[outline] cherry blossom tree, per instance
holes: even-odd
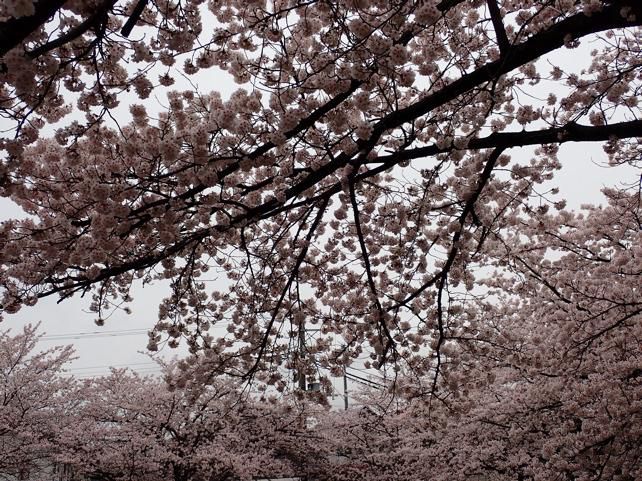
[[[41,336],[37,335],[37,326],[25,326],[21,333],[14,334],[7,330],[0,332],[0,479],[22,479],[27,475],[33,480],[49,479],[51,464],[46,462],[47,458],[55,453],[57,432],[64,427],[65,421],[78,403],[77,399],[74,395],[74,384],[72,379],[63,375],[64,366],[72,359],[73,351],[70,346],[53,348],[37,352],[36,345]]]
[[[11,313],[44,297],[91,293],[98,323],[131,299],[135,283],[170,281],[173,293],[160,303],[158,324],[150,336],[149,349],[186,342],[195,358],[188,372],[200,384],[222,373],[287,388],[290,369],[302,376],[336,374],[364,353],[371,355],[368,367],[393,369],[432,379],[426,389],[434,391],[445,375],[459,315],[480,316],[477,296],[493,299],[492,289],[513,291],[513,285],[487,286],[483,269],[521,268],[520,274],[546,288],[559,273],[510,255],[539,248],[540,228],[551,234],[545,241],[564,237],[567,227],[550,210],[565,218],[564,198],[541,187],[565,161],[557,152],[567,142],[600,142],[613,166],[639,164],[640,29],[642,6],[638,0],[427,0],[271,1],[77,2],[5,1],[0,36],[3,40],[0,103],[3,116],[14,123],[13,137],[3,140],[2,194],[23,208],[29,218],[3,222],[0,232],[4,313]],[[216,76],[220,68],[242,85],[228,98],[195,86]],[[195,84],[187,90],[170,90],[181,77]],[[577,65],[568,65],[561,54],[575,48]],[[226,325],[227,336],[213,337],[212,326]],[[639,201],[637,188],[619,195]],[[84,113],[83,120],[71,120],[70,111]]]
[[[391,402],[389,394],[372,393],[362,409],[324,417],[318,429],[327,432],[343,462],[335,467],[331,479],[420,479],[428,473],[433,480],[637,480],[642,476],[640,445],[642,441],[642,326],[639,276],[642,272],[640,243],[641,223],[638,194],[629,195],[610,189],[606,208],[589,208],[585,214],[549,213],[514,230],[522,238],[497,248],[505,253],[506,268],[488,279],[497,298],[480,300],[451,313],[448,338],[442,352],[442,375],[436,387],[432,376],[426,379],[398,378],[395,390],[404,392],[405,401]]]
[[[219,379],[211,385],[195,387],[176,385],[168,368],[165,380],[155,377],[141,377],[125,370],[113,370],[110,375],[88,381],[82,391],[83,407],[75,413],[76,422],[59,434],[61,446],[58,460],[68,466],[79,476],[89,476],[93,479],[118,480],[130,479],[145,480],[173,479],[177,481],[206,480],[250,480],[259,477],[271,478],[307,474],[321,463],[304,458],[317,450],[314,446],[314,434],[305,429],[306,417],[314,414],[314,409],[273,398],[260,400],[243,393],[237,381]]]
[[[265,395],[261,398],[248,395],[239,381],[219,378],[207,385],[185,385],[177,374],[182,374],[175,365],[164,366],[164,377],[143,377],[125,370],[114,370],[107,376],[79,381],[63,372],[74,354],[70,345],[37,352],[38,326],[27,325],[18,335],[4,330],[0,336],[0,479],[50,480],[58,467],[63,467],[68,479],[141,480],[173,479],[177,481],[208,480],[251,480],[258,476],[271,477],[322,473],[329,470],[327,464],[328,453],[322,450],[316,434],[308,428],[311,417],[319,417],[326,408]]]

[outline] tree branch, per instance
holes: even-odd
[[[292,270],[277,302],[272,312],[271,318],[266,327],[257,356],[252,366],[243,376],[244,379],[251,379],[258,369],[262,358],[266,349],[272,327],[277,318],[278,312],[290,287],[298,275],[299,269],[307,254],[309,246],[324,215],[327,207],[329,203],[329,199],[325,199],[318,208],[317,214],[305,238],[305,243],[295,261],[295,264]]]
[[[349,179],[349,190],[350,198],[355,224],[356,231],[367,276],[368,285],[373,297],[375,306],[379,315],[378,321],[380,330],[379,336],[381,341],[383,341],[382,330],[385,335],[386,341],[381,359],[385,361],[389,349],[392,348],[394,353],[395,347],[395,342],[386,324],[385,313],[379,300],[369,258],[369,256],[361,224],[358,204],[354,187],[354,175]]]
[[[586,126],[572,122],[561,127],[531,131],[494,133],[486,137],[471,139],[464,150],[475,150],[501,147],[505,149],[532,145],[536,145],[572,142],[603,142],[614,138],[619,139],[642,137],[642,120],[634,120],[614,124],[597,126]],[[411,149],[376,158],[371,163],[380,163],[387,164],[396,163],[401,161],[427,157],[450,151],[452,147],[439,148],[435,144]]]
[[[125,24],[122,28],[120,33],[125,37],[128,37],[133,29],[140,18],[149,0],[139,0],[136,5],[132,13]]]
[[[374,126],[371,138],[360,143],[360,147],[369,150],[375,145],[383,133],[420,117],[485,83],[501,76],[563,46],[566,42],[606,30],[630,27],[642,25],[642,2],[630,0],[615,1],[590,17],[581,13],[565,19],[545,30],[534,35],[522,43],[511,46],[508,56],[485,65],[451,83],[442,89],[404,108],[391,113]],[[622,17],[620,10],[625,7],[629,7],[632,21]]]
[[[460,225],[459,229],[453,234],[450,251],[443,267],[438,274],[438,291],[436,296],[437,304],[437,319],[439,335],[435,349],[437,361],[432,386],[432,392],[435,394],[441,367],[441,347],[446,338],[443,319],[443,302],[442,298],[446,285],[448,274],[456,258],[459,251],[459,242],[465,227],[467,217],[473,210],[474,206],[491,176],[497,162],[504,149],[502,148],[496,148],[492,152],[487,160],[483,170],[479,177],[477,187],[467,201],[458,220]],[[399,303],[399,305],[405,305],[415,298],[432,284],[432,282],[425,284]]]
[[[92,28],[98,26],[104,21],[108,11],[115,4],[117,0],[109,0],[104,3],[103,7],[98,9],[90,16],[81,23],[59,37],[28,52],[28,55],[32,58],[36,58],[48,52],[64,45],[78,38]]]
[[[487,0],[487,3],[495,32],[497,41],[500,51],[501,57],[505,57],[510,47],[510,43],[506,33],[501,15],[501,12],[497,4],[496,0]]]
[[[35,11],[34,15],[18,18],[13,18],[1,23],[0,24],[0,57],[19,45],[25,39],[37,29],[48,21],[64,4],[66,0],[41,0],[34,4]]]

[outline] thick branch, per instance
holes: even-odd
[[[642,24],[642,4],[629,0],[615,3],[590,17],[580,14],[570,17],[535,35],[521,44],[511,47],[509,59],[492,62],[460,78],[440,90],[405,108],[391,113],[375,125],[370,139],[358,142],[359,150],[363,157],[376,146],[383,133],[412,121],[453,100],[464,93],[532,61],[549,52],[561,47],[569,37],[573,39],[597,32],[614,28],[622,28]],[[287,198],[293,198],[352,161],[353,154],[342,153],[333,160],[322,166],[285,192]],[[620,16],[620,9],[624,6],[631,6],[632,11],[637,17],[633,23]],[[267,211],[279,206],[274,202],[257,207],[257,211]],[[258,216],[265,212],[257,212]]]
[[[370,139],[358,142],[360,152],[370,152],[384,133],[422,116],[467,92],[481,85],[532,61],[549,52],[562,46],[569,38],[573,39],[608,29],[627,27],[642,24],[642,5],[630,0],[623,0],[590,17],[580,14],[570,17],[535,35],[523,43],[511,47],[508,60],[502,59],[489,63],[451,83],[442,89],[405,108],[393,112],[374,125],[373,133]],[[327,113],[337,107],[354,93],[364,82],[353,79],[348,89],[327,102],[303,120],[293,129],[284,134],[289,139],[311,127]],[[322,166],[285,192],[287,198],[295,197],[350,162],[353,156],[343,153],[333,160]],[[250,153],[245,157],[255,159],[265,154],[276,146],[271,142],[267,142]],[[630,9],[638,16],[634,22],[624,19],[620,14],[620,9],[633,3],[637,4]],[[256,217],[281,206],[277,201],[270,201],[256,209]],[[207,188],[203,185],[198,185],[178,196],[184,199],[196,195]],[[239,162],[234,162],[220,173],[218,177],[222,178],[239,169]],[[145,210],[155,206],[164,204],[168,200],[164,199],[148,204],[133,212],[134,216]]]
[[[501,148],[507,149],[532,145],[573,142],[593,142],[606,141],[614,138],[619,139],[642,137],[642,120],[635,120],[613,124],[600,126],[586,126],[574,123],[570,123],[562,127],[531,131],[500,133],[494,133],[487,137],[471,139],[464,150],[473,150]],[[405,150],[384,156],[380,156],[369,162],[360,162],[364,164],[378,164],[378,166],[358,174],[355,179],[356,183],[381,173],[402,161],[428,157],[451,151],[452,146],[440,148],[433,144],[428,146]],[[297,203],[287,206],[278,204],[274,201],[272,207],[265,204],[256,208],[251,211],[251,216],[258,219],[264,219],[275,213],[300,207],[303,203]],[[325,172],[329,175],[336,170],[333,163],[324,166],[304,180],[303,187],[300,183],[292,187],[287,191],[289,197],[295,197],[309,187],[307,180],[320,172]],[[317,196],[325,198],[338,193],[342,188],[338,182]]]
[[[506,55],[510,47],[510,43],[506,33],[501,15],[501,12],[497,4],[496,0],[487,0],[487,3],[491,17],[501,55],[503,57]]]
[[[103,7],[99,8],[90,16],[81,23],[59,37],[51,41],[36,48],[27,54],[32,58],[36,58],[50,51],[60,47],[78,38],[91,29],[101,24],[106,19],[106,15],[109,9],[115,4],[117,0],[109,0],[104,3]]]
[[[19,45],[26,38],[49,20],[64,4],[66,0],[40,0],[34,4],[35,11],[34,15],[13,19],[0,23],[0,57]]]
[[[343,102],[353,94],[363,83],[362,81],[352,80],[349,89],[337,95],[311,113],[308,117],[300,121],[296,127],[285,133],[286,138],[289,139],[316,124],[323,116],[339,106]],[[249,159],[257,159],[277,146],[271,142],[267,142],[245,156]],[[132,212],[131,215],[135,217],[143,212],[152,208],[166,203],[168,199],[161,199],[157,201],[148,203]],[[207,189],[206,185],[197,185],[181,194],[179,198],[186,199],[198,194]],[[229,175],[238,170],[241,162],[237,161],[232,163],[219,173],[219,178],[224,178]],[[280,204],[276,201],[272,201],[267,203],[276,206]]]
[[[612,124],[597,126],[588,126],[572,123],[559,127],[534,131],[529,131],[498,133],[494,133],[486,137],[471,139],[464,150],[475,150],[501,147],[505,149],[525,146],[572,142],[603,142],[614,138],[619,139],[642,137],[642,119]],[[387,164],[431,156],[450,151],[452,147],[440,148],[433,144],[428,146],[405,150],[377,158],[371,162]]]
[[[149,0],[139,0],[134,9],[132,13],[125,24],[121,29],[121,33],[124,37],[128,37],[133,29],[140,18]]]
[[[285,191],[286,199],[293,199],[350,162],[365,163],[365,157],[386,130],[394,128],[421,116],[485,82],[516,68],[562,45],[567,36],[571,34],[575,38],[606,29],[630,26],[634,24],[621,17],[620,8],[628,5],[637,16],[637,23],[642,22],[642,4],[629,0],[616,2],[590,17],[580,14],[570,17],[535,35],[523,43],[512,47],[508,60],[504,62],[496,61],[478,69],[408,107],[392,113],[376,124],[374,135],[367,141],[360,143],[361,152],[357,161],[353,160],[353,154],[342,153]],[[583,141],[606,140],[612,136],[623,138],[642,136],[642,121],[632,121],[613,125],[590,127],[570,124],[562,128],[533,132],[501,133],[491,135],[483,139],[471,139],[468,149],[503,148],[540,143],[553,143],[565,141]],[[146,268],[178,253],[190,244],[200,241],[218,230],[224,230],[237,226],[242,222],[254,222],[286,207],[282,202],[272,199],[231,220],[230,226],[210,226],[191,233],[163,251],[151,253],[116,266],[105,268],[95,280],[72,278],[72,286],[66,286],[58,279],[51,289],[40,293],[39,298],[58,292],[85,287],[132,270]],[[310,126],[343,101],[360,85],[354,80],[349,90],[331,100],[308,117],[294,130],[287,134],[292,136]],[[382,165],[365,173],[368,177],[379,169],[388,167],[387,161],[394,163],[407,159],[433,155],[440,152],[434,145],[409,151],[398,152],[387,158],[377,159]],[[205,186],[197,186],[181,196],[190,196],[205,190]],[[256,150],[254,155],[266,152],[273,147],[270,142]],[[356,180],[361,180],[361,173]]]
[[[425,115],[459,96],[501,76],[563,46],[567,42],[601,31],[642,25],[642,2],[630,0],[623,0],[615,2],[602,10],[589,16],[582,13],[570,17],[531,37],[522,43],[512,46],[506,59],[500,59],[489,63],[451,83],[442,89],[403,109],[395,111],[376,124],[371,139],[362,142],[360,146],[370,150],[377,142],[383,133]],[[629,7],[633,22],[624,18],[620,12],[623,7]]]
[[[642,137],[642,120],[625,122],[601,126],[585,126],[573,123],[562,127],[529,132],[495,133],[483,138],[473,139],[469,142],[468,149],[507,148],[550,143],[561,143],[575,141],[604,141],[614,138]],[[165,250],[147,255],[117,266],[104,269],[98,277],[92,281],[85,279],[74,282],[72,286],[57,286],[38,295],[38,297],[45,297],[58,292],[86,287],[90,285],[119,275],[132,270],[146,268],[156,264],[162,260],[176,254],[192,243],[199,242],[218,230],[224,231],[223,227],[213,226],[196,231]],[[402,161],[432,156],[440,153],[447,152],[449,148],[439,149],[435,144],[379,157],[373,162],[381,165],[357,175],[354,179],[357,183],[381,172]],[[230,222],[231,227],[237,225],[244,221],[268,218],[276,212],[292,209],[301,205],[286,206],[274,199],[252,209]],[[320,172],[317,171],[302,182],[288,189],[287,194],[289,198],[295,197],[309,187],[307,180]],[[322,196],[315,198],[325,202],[334,194],[341,190],[340,182],[327,189]],[[433,285],[440,279],[438,274],[426,283],[426,287]],[[323,166],[319,171],[325,171],[329,166]]]

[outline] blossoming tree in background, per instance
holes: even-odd
[[[612,165],[638,165],[642,121],[639,117],[641,4],[636,0],[559,0],[289,1],[61,2],[5,2],[1,25],[0,113],[15,127],[2,142],[1,191],[31,217],[3,222],[0,232],[4,313],[11,313],[44,297],[92,293],[99,324],[113,307],[130,301],[136,282],[170,281],[173,293],[160,303],[159,318],[148,347],[186,342],[195,358],[185,371],[198,385],[224,373],[286,389],[293,369],[299,376],[339,372],[362,354],[371,356],[366,368],[391,368],[420,380],[408,389],[443,400],[439,383],[466,377],[465,363],[482,362],[490,354],[469,344],[501,346],[504,338],[521,345],[555,322],[528,309],[542,308],[540,291],[561,294],[551,315],[575,325],[597,325],[619,316],[618,292],[573,286],[584,267],[562,263],[572,254],[605,264],[594,279],[598,285],[620,251],[631,256],[639,241],[633,232],[624,243],[577,228],[580,217],[564,210],[564,198],[543,187],[566,160],[557,154],[561,143],[600,141]],[[638,219],[639,186],[611,192],[614,213],[603,235],[620,232],[620,221]],[[220,68],[242,85],[227,99],[212,88]],[[592,348],[618,330],[593,327]],[[197,80],[203,89],[171,90],[177,79]],[[639,311],[629,306],[619,327],[639,323]],[[613,243],[597,261],[587,243]],[[576,65],[565,65],[559,54],[576,48]],[[554,245],[561,254],[560,265],[545,252]],[[225,337],[210,334],[216,325],[226,325]],[[635,268],[616,273],[636,282]],[[576,362],[585,361],[584,350],[570,350]],[[519,316],[538,317],[540,324],[523,323]],[[209,278],[225,280],[212,287]]]
[[[31,481],[92,479],[113,481],[126,479],[191,481],[200,479],[219,480],[249,480],[261,476],[268,478],[309,474],[315,476],[328,471],[328,450],[317,434],[307,429],[311,418],[323,413],[324,409],[287,399],[250,397],[239,381],[218,379],[207,385],[183,385],[171,365],[164,367],[164,377],[143,377],[125,370],[113,370],[109,376],[79,380],[63,372],[73,353],[71,346],[58,347],[38,352],[35,345],[41,338],[35,326],[26,326],[21,333],[4,332],[0,333],[0,480],[27,479]]]
[[[27,326],[18,335],[7,331],[0,332],[0,479],[37,479],[50,479],[52,465],[46,460],[56,454],[56,433],[64,428],[70,419],[68,415],[77,407],[80,401],[75,395],[75,383],[63,375],[64,366],[72,359],[73,351],[70,346],[53,348],[35,353],[36,345],[40,337],[36,333],[37,327]]]
[[[95,479],[118,480],[132,479],[145,480],[171,479],[176,481],[207,480],[250,480],[259,477],[272,478],[312,473],[324,464],[327,454],[315,447],[314,433],[308,433],[304,427],[306,418],[315,412],[302,405],[274,399],[260,401],[243,392],[238,382],[219,379],[209,385],[178,387],[172,379],[171,368],[165,368],[165,380],[155,377],[142,377],[124,370],[113,370],[110,375],[86,381],[81,391],[83,407],[73,414],[75,421],[68,429],[56,431],[60,444],[58,460],[78,476]]]
[[[642,272],[638,200],[616,191],[608,191],[609,206],[591,209],[584,215],[550,214],[520,226],[521,239],[515,239],[505,256],[507,270],[488,281],[497,298],[492,302],[483,299],[451,316],[453,327],[446,345],[441,381],[436,386],[424,379],[399,379],[397,392],[404,392],[405,403],[391,402],[389,395],[372,394],[361,411],[348,411],[324,417],[319,430],[330,434],[336,450],[345,460],[333,470],[331,479],[419,479],[428,474],[431,480],[572,480],[597,479],[629,481],[640,479],[642,462],[639,446],[642,440],[642,332],[639,276]],[[549,228],[552,224],[564,226],[563,233]]]

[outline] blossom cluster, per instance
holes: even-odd
[[[446,362],[455,343],[447,335],[462,334],[457,318],[467,299],[492,296],[479,275],[486,268],[511,268],[546,282],[537,265],[510,256],[521,249],[521,228],[533,243],[542,231],[564,234],[571,220],[547,217],[564,210],[565,198],[547,187],[564,162],[558,146],[567,142],[602,141],[610,164],[639,166],[640,31],[642,8],[635,0],[612,2],[515,0],[298,2],[293,0],[208,2],[185,0],[168,4],[141,2],[124,9],[109,2],[67,2],[19,43],[1,53],[0,112],[16,126],[1,143],[0,192],[24,210],[27,219],[7,221],[0,226],[2,313],[11,314],[45,296],[92,292],[91,307],[100,325],[114,306],[129,302],[135,282],[170,282],[171,294],[160,302],[158,322],[150,337],[149,348],[186,343],[192,355],[207,354],[206,370],[244,376],[286,391],[294,384],[281,367],[303,373],[336,372],[366,356],[368,365],[458,381]],[[229,96],[217,91],[213,81],[223,71],[240,84]],[[317,331],[301,355],[298,340],[308,325]],[[572,48],[579,65],[565,65],[558,58]],[[531,158],[520,158],[520,149],[533,146]],[[214,328],[223,324],[226,335],[214,337]]]

